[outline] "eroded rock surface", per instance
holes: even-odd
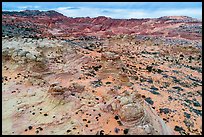
[[[63,41],[57,41],[55,46],[46,45],[42,48],[40,48],[44,41],[53,43],[45,39],[41,42],[37,41],[39,46],[35,47],[35,46],[30,47],[22,43],[23,39],[13,39],[14,42],[22,46],[15,46],[11,49],[8,44],[7,39],[4,39],[3,60],[3,75],[5,79],[3,81],[3,103],[5,104],[3,116],[4,134],[97,134],[100,130],[104,130],[104,134],[123,134],[123,130],[130,128],[130,133],[138,130],[138,134],[143,134],[142,132],[149,134],[163,134],[163,129],[157,129],[158,133],[152,132],[150,128],[148,128],[148,132],[139,126],[153,126],[152,123],[157,122],[158,125],[162,123],[149,119],[149,114],[146,113],[146,107],[144,106],[144,102],[139,94],[135,92],[129,86],[123,85],[127,82],[123,77],[127,77],[127,75],[121,76],[121,81],[120,78],[121,66],[124,66],[118,54],[110,52],[99,53],[97,58],[101,61],[98,64],[99,67],[92,67],[95,74],[94,76],[86,76],[86,71],[90,69],[83,70],[84,66],[90,65],[98,63],[93,57],[95,56],[87,56],[82,54],[83,48],[71,47],[68,43],[65,48]],[[113,80],[109,86],[104,83],[105,77],[101,77],[102,74],[111,76],[118,75],[119,80],[116,81],[116,85],[118,84],[125,87],[130,90],[125,92],[121,89],[114,88],[115,83]],[[105,67],[112,67],[110,65],[103,66],[110,61],[115,62],[118,67],[110,73],[104,72]],[[57,62],[53,61],[52,56],[64,59],[66,61]],[[116,114],[118,116],[120,121],[110,122],[113,121]],[[77,62],[77,64],[72,64],[69,60]],[[14,108],[8,106],[13,103]],[[21,122],[25,123],[21,126],[15,126],[21,124]],[[115,132],[115,128],[119,128],[117,132]],[[42,66],[36,65],[40,62]],[[168,134],[172,134],[174,132],[168,132]],[[38,58],[42,58],[42,60],[37,60]],[[69,49],[73,49],[72,53]],[[23,63],[19,62],[23,60]],[[158,116],[156,119],[160,119]],[[107,72],[108,68],[105,69]]]
[[[106,17],[75,19],[68,18],[53,11],[49,12],[33,12],[27,11],[14,13],[10,12],[3,13],[3,25],[10,24],[3,27],[5,37],[2,37],[2,82],[2,130],[3,134],[51,134],[76,135],[80,134],[85,135],[89,134],[96,135],[120,135],[124,134],[135,135],[150,135],[189,134],[202,134],[202,70],[201,34],[195,24],[199,26],[200,21],[185,17],[163,17],[158,19],[130,20],[130,24],[124,20],[116,21],[114,27],[97,26],[97,22],[109,23],[113,21]],[[36,23],[42,16],[46,21],[59,19],[63,22],[79,23],[91,20],[92,26],[90,32],[85,36],[76,32],[69,32],[68,29],[51,22],[47,24]],[[126,28],[137,31],[131,35],[123,29],[114,31],[114,35],[106,31],[117,28],[117,24]],[[31,30],[33,38],[19,37],[15,36],[22,31],[26,34]],[[153,22],[155,29],[145,28],[138,28],[143,25],[147,26]],[[15,26],[13,31],[18,31],[15,33],[7,33],[11,26]],[[19,20],[15,22],[8,20],[16,15]],[[183,31],[191,29],[193,38]],[[171,23],[175,23],[170,30],[168,27]],[[31,21],[30,15],[36,18]],[[160,37],[163,33],[164,31],[166,36]],[[24,30],[24,27],[33,28]],[[43,30],[45,30],[43,34],[39,33]],[[194,33],[200,33],[196,37]],[[179,31],[178,35],[173,32]],[[67,33],[74,36],[69,37]],[[61,29],[56,31],[56,27]],[[37,30],[35,25],[39,26]],[[14,37],[9,36],[15,34]],[[182,25],[181,22],[186,23]]]

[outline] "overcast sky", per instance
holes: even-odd
[[[59,12],[69,17],[91,17],[104,16],[114,18],[123,18],[127,19],[134,18],[156,18],[164,16],[189,16],[195,18],[202,19],[202,2],[2,2],[2,7],[3,11],[6,10],[12,11],[31,10],[54,10]]]

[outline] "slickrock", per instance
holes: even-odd
[[[90,18],[70,18],[54,11],[26,11],[17,12],[2,12],[2,19],[3,28],[2,47],[2,134],[17,135],[17,134],[26,135],[55,135],[59,134],[64,135],[163,135],[196,135],[202,135],[202,46],[201,41],[202,33],[200,33],[202,26],[200,21],[187,17],[180,17],[168,16],[155,19],[139,19],[121,20],[104,17]],[[87,34],[87,26],[90,30]],[[191,35],[188,30],[192,31]],[[22,33],[21,37],[18,36]]]

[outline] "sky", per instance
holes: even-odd
[[[49,10],[54,10],[63,14],[66,16],[71,17],[93,17],[104,16],[108,17],[121,19],[140,18],[156,18],[164,16],[187,16],[199,19],[202,19],[202,2],[2,2],[2,10],[5,11],[11,11],[34,10],[40,10],[44,11]]]

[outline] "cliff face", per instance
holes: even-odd
[[[195,40],[201,40],[202,34],[202,22],[198,20],[189,17],[183,16],[177,16],[179,17],[171,16],[167,16],[159,18],[153,19],[114,19],[101,16],[94,18],[73,18],[67,17],[55,11],[33,11],[25,10],[27,11],[13,12],[7,12],[3,11],[2,15],[3,35],[15,36],[20,31],[23,36],[27,37],[32,36],[34,37],[39,36],[48,37],[58,36],[56,37],[81,36],[97,36],[104,37],[121,34],[138,34],[156,36],[161,36],[165,37],[186,39]],[[28,34],[31,30],[32,34]],[[33,35],[33,30],[36,32]]]

